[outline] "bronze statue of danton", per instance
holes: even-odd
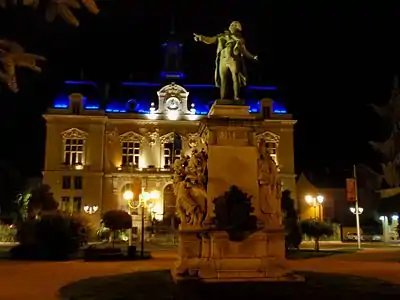
[[[230,24],[229,29],[218,35],[211,37],[209,37],[194,33],[194,40],[208,44],[218,43],[216,57],[215,80],[216,86],[220,88],[220,95],[221,99],[227,99],[227,86],[229,73],[231,73],[233,85],[234,100],[236,102],[240,101],[240,88],[246,85],[247,77],[244,57],[253,60],[258,60],[257,56],[252,54],[246,49],[245,42],[242,36],[242,25],[237,21],[235,21]]]

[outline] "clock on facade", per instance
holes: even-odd
[[[175,111],[179,109],[181,105],[181,101],[177,98],[173,97],[171,97],[166,100],[165,105],[168,110]]]

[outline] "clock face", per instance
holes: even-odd
[[[167,109],[170,110],[175,111],[179,109],[181,104],[180,100],[178,98],[172,97],[170,98],[168,98],[165,104]]]

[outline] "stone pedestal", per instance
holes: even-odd
[[[249,106],[239,105],[219,105],[217,100],[210,110],[208,117],[202,125],[201,134],[208,144],[208,183],[207,188],[208,204],[206,223],[210,223],[213,216],[213,200],[217,197],[222,195],[233,185],[237,185],[240,189],[253,197],[253,206],[255,215],[259,217],[260,211],[258,196],[259,192],[258,183],[258,164],[257,166],[258,153],[255,136],[255,127],[261,123],[249,114]]]
[[[225,231],[205,230],[196,232],[180,231],[179,252],[180,259],[177,263],[172,273],[175,280],[196,279],[208,282],[257,281],[300,281],[302,278],[293,274],[286,264],[284,244],[284,233],[282,229],[272,231],[264,230],[252,233],[245,240],[238,242],[229,240],[228,235]]]
[[[240,241],[231,241],[226,231],[216,229],[212,221],[214,216],[214,199],[224,194],[232,185],[236,185],[241,190],[251,196],[251,204],[254,209],[253,213],[259,221],[265,219],[260,206],[260,189],[258,181],[258,151],[255,135],[255,128],[261,125],[262,120],[257,120],[249,114],[249,106],[239,105],[221,105],[216,101],[212,107],[207,119],[203,123],[200,129],[200,134],[208,145],[208,156],[207,215],[202,228],[190,230],[182,229],[179,233],[179,260],[172,273],[175,279],[182,279],[193,278],[208,281],[268,281],[301,280],[301,278],[293,275],[286,265],[285,256],[285,241],[283,227],[268,228],[261,223],[261,227],[256,232],[247,232],[247,237]]]

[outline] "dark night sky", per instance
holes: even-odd
[[[387,5],[329,5],[325,4],[301,5],[279,5],[280,1],[243,1],[243,5],[230,8],[226,4],[233,1],[201,1],[202,5],[195,5],[189,1],[176,3],[169,1],[162,6],[157,3],[162,1],[107,0],[98,3],[104,11],[96,18],[83,10],[77,13],[82,20],[80,29],[73,28],[58,20],[52,24],[45,23],[42,13],[32,13],[28,10],[0,10],[0,37],[18,40],[28,51],[46,56],[48,60],[41,76],[27,71],[20,71],[20,93],[14,96],[4,88],[0,91],[3,116],[1,120],[3,135],[0,158],[13,164],[25,174],[35,174],[42,168],[44,136],[44,123],[40,116],[51,103],[65,79],[78,79],[82,67],[87,79],[109,81],[127,80],[130,73],[139,81],[156,81],[162,62],[161,45],[168,36],[172,15],[175,19],[177,34],[184,44],[184,65],[191,82],[212,83],[215,47],[204,47],[192,41],[192,32],[211,35],[225,29],[233,19],[242,23],[249,50],[259,55],[260,63],[250,65],[250,82],[258,84],[277,85],[282,95],[281,99],[292,114],[299,120],[296,126],[296,163],[299,170],[321,170],[329,166],[335,173],[355,162],[366,162],[372,158],[367,141],[378,136],[379,122],[366,105],[372,102],[383,103],[389,99],[393,75],[400,72],[399,62],[400,48],[398,40],[400,29],[400,8]]]

